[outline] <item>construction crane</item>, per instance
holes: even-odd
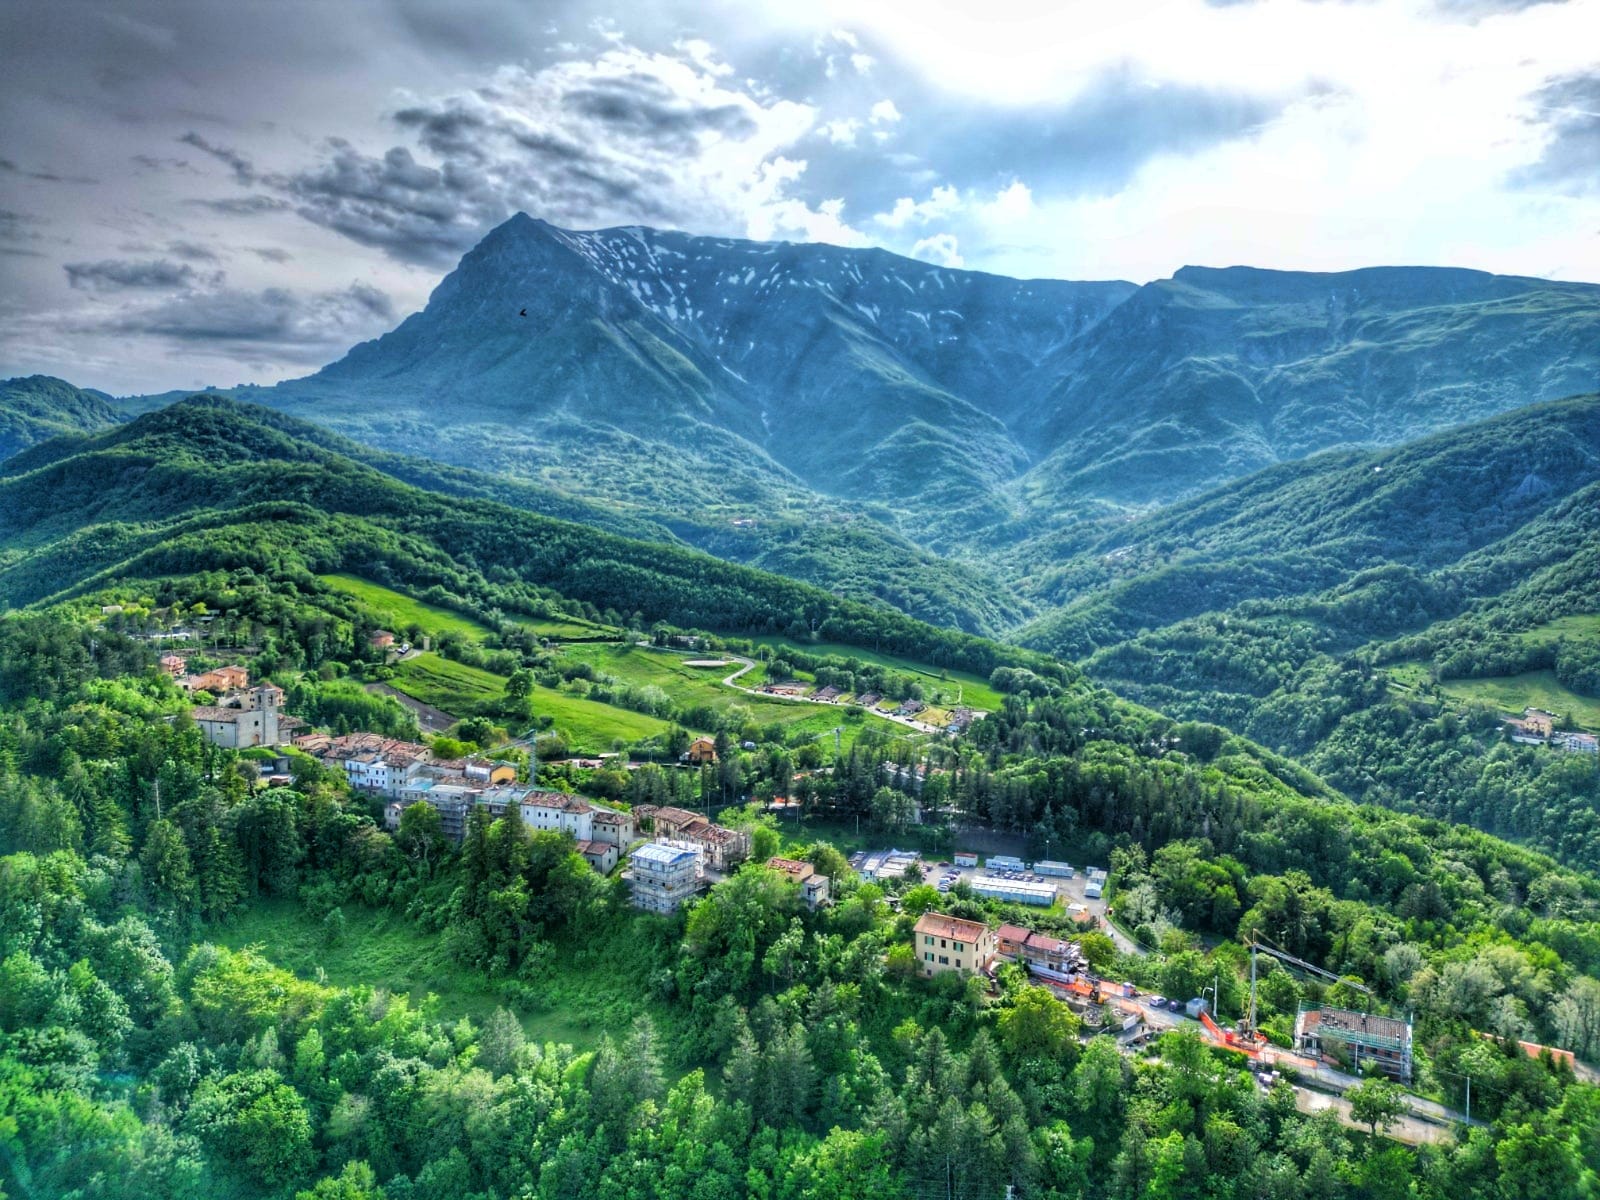
[[[1258,933],[1252,932],[1250,943],[1251,957],[1251,971],[1249,1005],[1245,1028],[1240,1032],[1253,1037],[1256,1030],[1258,962],[1258,953],[1265,953],[1286,964],[1362,993],[1371,1000],[1375,998],[1374,993],[1364,985],[1319,967],[1281,949]]]

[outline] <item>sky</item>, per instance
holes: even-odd
[[[1011,0],[740,3],[670,0],[624,6],[563,0],[6,0],[0,25],[0,377],[41,372],[118,394],[278,380],[305,374],[404,319],[483,233],[519,210],[571,229],[643,223],[701,234],[877,246],[937,263],[1018,276],[1151,281],[1190,263],[1334,271],[1381,264],[1444,265],[1600,283],[1600,0]]]

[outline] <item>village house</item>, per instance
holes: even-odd
[[[383,630],[378,630],[371,633],[368,638],[369,646],[374,649],[387,650],[395,644],[395,635],[391,632]]]
[[[490,785],[495,785],[516,782],[517,770],[513,763],[481,758],[469,758],[462,764],[462,773],[470,780]]]
[[[996,943],[994,934],[985,924],[928,911],[920,917],[914,927],[913,944],[919,968],[926,978],[949,971],[982,972],[995,956]]]
[[[634,822],[630,814],[575,796],[535,789],[526,793],[520,805],[523,822],[532,830],[554,830],[568,833],[578,842],[613,846],[620,852],[634,841]]]
[[[246,689],[249,685],[249,671],[242,666],[226,665],[201,674],[180,676],[176,679],[179,686],[189,692],[206,691],[219,696],[229,692]]]
[[[997,931],[997,955],[1014,961],[1020,957],[1025,943],[1031,935],[1031,930],[1011,924],[1002,924]]]
[[[187,670],[187,660],[182,656],[174,654],[168,654],[160,657],[158,661],[160,669],[169,676],[176,678],[183,676]]]
[[[616,844],[592,840],[576,842],[576,849],[589,863],[593,869],[602,875],[607,875],[616,865],[619,859],[620,850]]]
[[[811,863],[774,856],[767,861],[766,867],[785,873],[799,884],[802,898],[808,909],[814,911],[829,901],[830,881],[828,877],[817,872]]]
[[[230,749],[278,745],[283,739],[285,723],[294,720],[280,714],[284,692],[274,685],[263,685],[227,698],[222,705],[196,705],[190,712],[202,734],[210,744]]]
[[[666,914],[676,911],[684,903],[698,893],[703,884],[702,854],[693,847],[654,841],[635,849],[630,855],[624,875],[629,881],[631,901],[636,907],[649,911]]]
[[[1020,960],[1031,966],[1062,974],[1072,974],[1083,969],[1086,965],[1078,944],[1047,934],[1033,932],[1028,935],[1020,952]]]
[[[692,765],[713,764],[719,762],[714,742],[707,738],[698,738],[691,742],[690,747],[682,759]]]
[[[1412,1074],[1412,1026],[1410,1020],[1402,1020],[1336,1008],[1324,1007],[1299,1012],[1295,1023],[1294,1036],[1296,1048],[1305,1053],[1322,1054],[1346,1060],[1358,1073],[1364,1064],[1372,1063],[1390,1077],[1409,1084]]]
[[[655,838],[681,841],[698,847],[705,856],[707,867],[721,871],[746,859],[750,851],[750,836],[748,831],[731,829],[714,824],[698,814],[677,807],[641,805],[634,809],[634,815],[641,827],[649,829]]]
[[[296,747],[321,761],[331,769],[342,771],[352,787],[402,799],[424,777],[432,759],[432,751],[426,746],[367,732],[336,736],[316,734],[299,737],[293,741]]]

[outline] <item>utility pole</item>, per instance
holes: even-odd
[[[1470,1127],[1471,1119],[1471,1095],[1470,1084],[1471,1086],[1470,1074],[1466,1078],[1466,1097],[1465,1112],[1466,1122]]]

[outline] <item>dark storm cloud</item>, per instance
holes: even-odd
[[[232,355],[248,361],[258,361],[264,356],[311,364],[325,362],[329,354],[393,326],[396,314],[387,295],[359,281],[341,290],[306,294],[276,287],[253,291],[228,289],[188,292],[157,303],[121,311],[86,327],[101,332],[152,336],[181,344],[200,352]]]
[[[1549,138],[1541,158],[1537,162],[1512,173],[1512,184],[1529,188],[1548,188],[1573,194],[1590,192],[1600,188],[1600,73],[1567,76],[1553,81],[1536,93],[1537,121],[1547,127]]]
[[[704,108],[677,94],[660,79],[637,73],[568,90],[562,97],[563,104],[576,113],[590,117],[615,134],[647,138],[662,147],[680,152],[692,152],[701,134],[711,132],[738,139],[747,138],[757,130],[754,122],[742,107],[728,103]]]
[[[193,267],[168,260],[130,260],[109,259],[92,262],[65,263],[63,268],[72,287],[81,290],[102,292],[128,290],[170,290],[185,289],[197,282],[198,277]]]
[[[249,251],[264,261],[276,264],[286,263],[292,260],[293,255],[286,250],[278,247],[250,247]]]
[[[342,138],[326,142],[323,162],[273,182],[305,218],[405,262],[446,267],[496,223],[522,208],[558,223],[579,226],[637,222],[737,229],[738,192],[759,184],[759,163],[766,155],[762,124],[771,111],[747,93],[720,85],[702,64],[617,49],[590,61],[566,61],[537,72],[505,68],[485,87],[405,105],[391,117],[435,163],[421,162],[407,145],[370,155]],[[707,159],[708,147],[760,145],[739,168],[729,170]],[[793,133],[798,134],[810,118],[791,104],[801,118]],[[707,175],[719,172],[715,186],[707,186]]]

